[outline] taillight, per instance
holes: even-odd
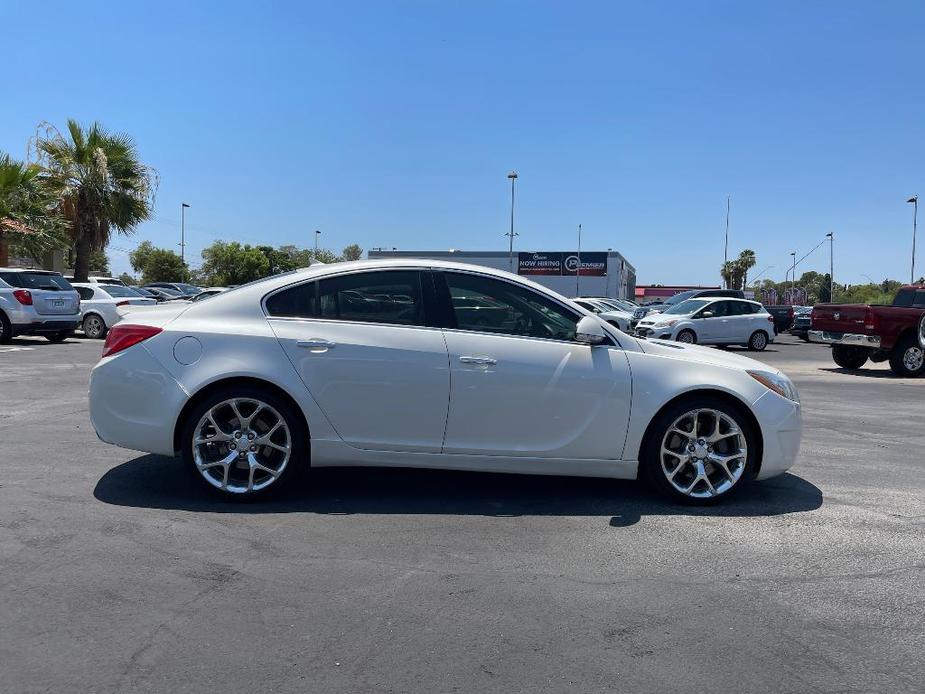
[[[25,305],[33,305],[33,298],[30,291],[22,289],[18,289],[13,291],[13,295],[20,304]]]
[[[105,340],[102,357],[111,356],[162,332],[162,328],[143,325],[124,324],[118,323],[110,329]]]
[[[879,326],[879,322],[878,318],[876,314],[872,309],[868,307],[865,312],[864,326],[866,330],[872,331],[876,331]]]

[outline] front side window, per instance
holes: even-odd
[[[317,313],[319,318],[351,321],[408,325],[424,325],[424,316],[420,272],[415,270],[401,271],[397,270],[350,274],[319,280]]]
[[[714,317],[727,317],[734,314],[731,313],[731,302],[727,301],[715,301],[704,309],[706,311],[711,312]]]
[[[444,273],[458,329],[519,336],[572,341],[575,337],[578,317],[535,291],[504,281],[477,275],[448,272]]]

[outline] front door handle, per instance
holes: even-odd
[[[486,366],[497,365],[497,360],[491,357],[479,356],[460,356],[459,361],[464,364],[481,365]]]
[[[321,338],[314,338],[310,339],[297,341],[297,346],[301,348],[306,348],[314,351],[323,352],[335,346],[337,343]]]

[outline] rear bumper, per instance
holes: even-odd
[[[801,405],[769,391],[760,397],[753,405],[753,411],[759,423],[763,441],[763,453],[761,466],[757,479],[765,479],[783,473],[794,465],[799,453],[803,427],[802,420]]]
[[[102,359],[91,372],[89,392],[90,420],[99,438],[105,442],[126,448],[170,456],[174,456],[173,442],[174,424],[189,396],[143,345],[135,345],[114,356]]]
[[[813,330],[809,330],[808,335],[809,341],[835,345],[845,345],[878,349],[881,347],[881,340],[880,336]]]
[[[28,335],[41,335],[76,329],[79,323],[74,317],[70,316],[64,319],[36,321],[11,325],[11,332],[13,336]]]

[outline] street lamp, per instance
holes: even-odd
[[[322,232],[319,230],[314,230],[314,260],[317,261],[318,259],[318,239]]]
[[[577,252],[578,260],[576,272],[576,297],[580,295],[579,287],[579,283],[581,264],[581,236],[582,226],[580,223],[578,226],[578,250]]]
[[[826,235],[830,242],[830,303],[834,303],[834,232],[830,232]]]
[[[917,204],[918,196],[914,195],[905,202],[914,204],[913,234],[912,253],[911,273],[910,284],[915,283],[915,263],[916,241],[917,210]]]
[[[507,174],[507,178],[511,180],[511,205],[510,226],[510,230],[508,234],[509,238],[509,268],[511,273],[514,273],[513,262],[513,242],[515,234],[514,229],[514,212],[515,190],[515,181],[518,177],[518,174],[514,171],[512,171]]]
[[[724,271],[728,260],[728,235],[729,229],[730,207],[731,195],[727,195],[727,205],[726,216],[725,233],[724,256],[724,265],[723,263]],[[728,281],[723,281],[728,289]]]
[[[182,202],[181,205],[181,240],[180,244],[181,250],[181,263],[185,264],[185,209],[190,208],[189,204]],[[181,270],[184,280],[186,279],[184,270]]]

